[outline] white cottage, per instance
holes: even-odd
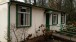
[[[15,42],[20,41],[24,39],[25,37],[26,39],[29,34],[32,34],[31,38],[41,35],[42,35],[42,33],[40,30],[37,34],[36,32],[39,28],[39,27],[42,23],[45,27],[46,28],[49,30],[55,30],[59,31],[60,29],[60,25],[62,24],[66,24],[66,14],[63,13],[65,12],[49,9],[51,8],[40,7],[33,4],[35,3],[34,0],[24,0],[26,1],[22,0],[0,0],[0,15],[1,13],[0,18],[0,42],[10,42],[8,41]],[[47,0],[46,3],[48,2]]]

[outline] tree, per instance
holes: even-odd
[[[63,0],[62,6],[62,10],[66,12],[67,14],[68,12],[67,18],[68,16],[67,21],[68,22],[69,21],[73,23],[74,22],[76,21],[76,0]]]
[[[49,2],[49,7],[56,10],[61,10],[61,1],[63,0],[49,0],[48,4]]]
[[[35,5],[37,6],[44,7],[48,7],[48,0],[34,0]]]
[[[69,21],[73,22],[71,21],[76,21],[76,0],[49,0],[48,4],[49,2],[49,7],[55,10],[60,10],[68,14],[67,17],[67,23]]]

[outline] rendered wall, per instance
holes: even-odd
[[[10,1],[8,0],[0,0],[0,4],[6,3]]]
[[[32,34],[32,37],[30,38],[38,36],[42,34],[42,31],[40,31],[37,33],[36,34],[36,30],[38,30],[40,25],[43,24],[45,24],[45,17],[44,10],[40,8],[33,7],[32,10],[32,19],[31,23],[32,21],[32,26],[27,28],[16,28],[16,5],[12,5],[11,8],[11,17],[10,15],[11,19],[11,37],[13,38],[12,41],[13,42],[17,41],[13,31],[12,29],[16,30],[16,32],[15,32],[18,38],[18,41],[23,40],[21,37],[24,37],[24,35],[21,34],[24,32],[25,33],[25,38],[29,35],[27,34]],[[23,30],[24,30],[25,31],[23,31]]]
[[[50,14],[50,23],[51,27],[50,25],[50,30],[55,30],[60,31],[61,27],[61,14],[60,12],[55,12],[55,14],[58,14],[58,24],[56,25],[52,25],[52,14]],[[65,16],[65,23],[63,24],[62,25],[66,25],[66,14]]]
[[[24,39],[24,35],[21,34],[25,34],[25,38],[29,35],[27,34],[32,34],[32,37],[30,38],[38,36],[43,34],[42,31],[39,31],[37,34],[36,32],[39,28],[40,25],[43,24],[45,25],[46,21],[46,16],[45,15],[47,14],[44,14],[44,9],[33,7],[32,8],[32,26],[30,27],[20,28],[16,28],[16,6],[17,5],[13,4],[11,6],[11,13],[10,11],[11,15],[10,17],[12,18],[10,18],[11,22],[10,20],[11,24],[11,31],[10,35],[11,33],[12,42],[17,42],[17,38],[18,38],[18,41],[20,41]],[[54,26],[51,26],[50,26],[50,30],[58,30],[59,32],[61,21],[61,14],[60,13],[56,13],[58,14],[58,24]],[[50,23],[49,21],[50,25],[53,25],[52,24],[52,14],[50,14]],[[15,32],[15,33],[14,34],[14,32]],[[16,35],[15,36],[15,34],[16,34]],[[16,37],[16,36],[17,36],[17,37]]]
[[[0,42],[7,42],[7,32],[8,26],[7,28],[8,24],[8,3],[6,3],[1,5],[0,6]],[[2,0],[0,0],[0,1],[1,1]]]

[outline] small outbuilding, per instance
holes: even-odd
[[[49,30],[57,30],[58,31],[62,28],[60,26],[61,24],[66,25],[66,14],[65,13],[61,11],[55,10],[45,7],[41,7],[37,5],[34,5],[37,3],[33,0],[24,0],[26,1],[22,0],[0,0],[0,15],[1,13],[0,18],[0,42],[9,42],[11,39],[11,42],[16,42],[17,40],[20,41],[24,39],[25,37],[25,40],[30,33],[32,35],[31,38],[44,34],[41,32],[42,29],[39,30],[39,28],[41,25],[45,25],[42,27],[45,28]],[[37,34],[37,29],[39,31]]]

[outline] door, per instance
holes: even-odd
[[[46,28],[49,32],[50,28],[49,21],[50,16],[47,12],[46,17]]]

